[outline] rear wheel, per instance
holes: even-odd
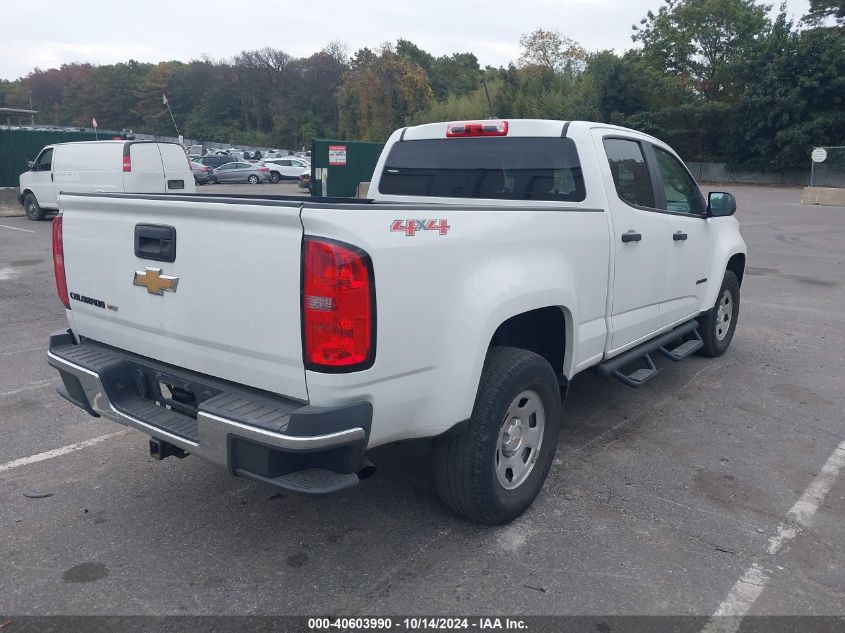
[[[561,408],[560,392],[556,375],[547,361],[538,355],[525,350],[506,347],[492,347],[488,353],[472,415],[468,424],[460,433],[436,439],[433,448],[434,479],[439,496],[451,510],[476,522],[493,525],[507,523],[520,515],[530,506],[542,487],[553,460],[560,426]]]
[[[248,182],[251,184],[258,184],[260,180],[258,176],[254,174],[253,174],[248,177]]]
[[[24,208],[28,219],[35,221],[45,220],[45,211],[40,206],[35,196],[31,193],[26,195],[24,202]]]
[[[737,323],[740,300],[740,287],[738,279],[733,271],[728,270],[725,274],[718,296],[716,304],[712,309],[699,317],[699,329],[704,345],[699,351],[700,355],[714,357],[722,355],[729,347],[733,337]]]

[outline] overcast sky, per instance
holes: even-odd
[[[16,2],[5,9],[0,25],[0,79],[16,79],[37,67],[48,68],[71,62],[110,63],[133,59],[146,62],[196,59],[206,55],[216,59],[229,58],[242,50],[271,46],[297,56],[308,56],[333,39],[347,43],[350,53],[364,46],[375,47],[384,42],[405,38],[436,55],[467,51],[475,53],[482,65],[505,65],[519,56],[519,36],[536,28],[556,29],[580,42],[587,50],[610,49],[621,51],[631,47],[631,25],[662,4],[662,0],[520,0],[516,2],[472,2],[465,0],[359,0],[347,1],[289,0],[140,0],[131,1],[39,0],[32,2]],[[788,11],[798,18],[806,12],[809,0],[787,0]]]

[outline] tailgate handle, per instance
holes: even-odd
[[[146,224],[136,224],[134,234],[134,248],[136,256],[143,259],[166,262],[174,262],[176,257],[176,230],[173,226]]]

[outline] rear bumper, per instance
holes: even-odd
[[[363,402],[332,408],[316,407],[178,368],[91,341],[76,344],[69,331],[59,331],[50,336],[48,363],[58,370],[63,384],[56,388],[62,396],[94,416],[102,416],[225,467],[233,474],[257,479],[284,489],[305,494],[323,494],[353,485],[367,445],[372,419],[372,404]],[[171,397],[177,392],[195,395],[195,399],[185,406]],[[322,483],[317,485],[302,473],[313,472]]]

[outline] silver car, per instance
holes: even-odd
[[[210,182],[212,168],[192,160],[191,165],[192,171],[197,185],[202,185]]]
[[[237,161],[224,164],[214,169],[210,175],[209,180],[209,184],[228,182],[247,182],[251,184],[256,184],[270,181],[270,170],[260,165],[255,165],[245,162]]]

